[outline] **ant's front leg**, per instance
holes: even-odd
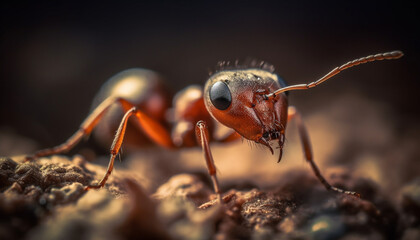
[[[205,121],[199,121],[196,125],[196,132],[197,142],[201,145],[206,162],[208,171],[213,183],[215,194],[216,192],[219,203],[222,203],[222,199],[220,191],[220,189],[218,181],[216,174],[216,169],[209,144],[209,135],[207,126]]]
[[[313,155],[310,142],[306,128],[299,113],[296,109],[294,106],[288,108],[288,121],[292,120],[290,119],[295,119],[296,121],[302,144],[306,160],[309,162],[316,176],[319,180],[326,188],[328,190],[355,196],[360,198],[360,194],[356,192],[351,191],[347,191],[330,185],[322,175],[319,170],[313,159]]]

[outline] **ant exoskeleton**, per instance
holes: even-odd
[[[346,63],[334,69],[318,80],[310,83],[287,86],[283,80],[273,72],[273,68],[266,64],[252,64],[246,68],[227,68],[217,72],[210,76],[205,85],[204,91],[196,86],[189,87],[177,94],[174,100],[174,122],[172,126],[165,118],[165,112],[169,109],[165,103],[165,94],[160,89],[159,75],[149,70],[139,69],[127,70],[113,77],[108,83],[105,91],[107,96],[82,123],[79,130],[64,143],[58,146],[36,152],[30,159],[66,152],[72,148],[85,136],[89,135],[105,115],[116,103],[120,105],[125,113],[116,132],[111,148],[111,155],[107,171],[99,184],[85,187],[86,190],[103,187],[112,171],[115,158],[119,152],[125,135],[128,121],[134,115],[133,122],[152,142],[167,148],[178,148],[200,145],[202,148],[209,173],[213,182],[214,190],[221,202],[221,195],[216,175],[216,170],[209,144],[211,141],[224,142],[230,142],[242,137],[265,146],[274,154],[270,143],[276,141],[280,152],[278,160],[281,161],[286,125],[291,119],[296,119],[299,132],[305,156],[319,181],[329,190],[356,196],[360,196],[358,193],[344,190],[331,186],[322,175],[314,161],[311,146],[307,132],[299,113],[293,106],[288,106],[287,91],[302,90],[317,86],[345,69],[368,62],[387,59],[397,59],[403,56],[402,51],[393,51],[360,58]],[[208,132],[208,127],[213,128],[212,118],[235,131],[222,138],[216,139],[213,131]]]

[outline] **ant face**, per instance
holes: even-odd
[[[269,142],[275,140],[278,142],[278,146],[282,148],[284,140],[284,132],[287,119],[287,99],[285,94],[280,94],[274,98],[266,99],[265,95],[270,93],[282,87],[280,83],[283,83],[276,74],[260,69],[248,69],[244,70],[234,70],[224,71],[216,73],[210,77],[205,86],[204,97],[207,109],[213,117],[221,123],[233,129],[245,138],[267,146],[273,152]]]

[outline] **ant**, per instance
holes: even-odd
[[[306,84],[300,84],[288,86],[275,72],[272,66],[263,62],[259,63],[253,62],[245,67],[240,67],[237,62],[234,67],[224,63],[220,64],[222,70],[216,72],[209,77],[203,90],[196,86],[190,86],[178,93],[174,98],[173,119],[171,124],[165,117],[165,112],[169,109],[166,103],[166,93],[161,87],[160,75],[152,71],[143,69],[130,69],[116,75],[107,82],[101,91],[103,100],[82,123],[79,130],[64,143],[55,147],[38,151],[33,156],[28,156],[27,160],[65,152],[71,149],[84,137],[90,134],[100,121],[104,119],[107,112],[118,104],[122,107],[124,114],[114,138],[110,151],[111,155],[106,173],[98,184],[86,186],[85,190],[100,188],[104,186],[113,169],[114,161],[120,150],[123,142],[129,120],[151,141],[163,147],[172,149],[184,147],[201,146],[208,169],[218,201],[222,202],[220,189],[216,174],[216,169],[209,144],[211,142],[230,142],[242,137],[265,146],[274,154],[271,144],[275,143],[280,150],[278,162],[281,160],[287,122],[295,118],[305,157],[316,176],[326,189],[332,191],[360,197],[358,193],[341,189],[330,185],[322,175],[314,161],[309,138],[301,117],[296,108],[289,105],[287,96],[289,91],[309,89],[315,87],[346,69],[372,61],[397,59],[403,56],[402,51],[393,51],[369,56],[350,61],[334,69],[316,81]],[[208,127],[214,130],[214,120],[234,130],[222,138],[215,138],[215,131],[208,131]]]

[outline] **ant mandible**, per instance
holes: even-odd
[[[110,150],[111,154],[107,171],[101,181],[96,185],[85,186],[85,190],[103,187],[112,171],[115,159],[120,150],[126,131],[128,120],[134,115],[133,122],[151,141],[161,146],[171,149],[198,145],[202,147],[208,171],[213,183],[214,190],[221,203],[221,194],[216,174],[216,169],[209,144],[211,142],[230,142],[242,137],[265,146],[273,153],[273,149],[270,144],[276,142],[280,151],[278,161],[281,160],[287,122],[292,119],[296,120],[305,156],[316,176],[319,180],[328,190],[360,197],[359,193],[343,190],[330,185],[322,175],[314,161],[308,134],[300,115],[296,108],[288,105],[287,92],[295,90],[303,90],[315,87],[344,70],[351,67],[371,61],[397,59],[403,56],[402,51],[393,51],[360,58],[346,63],[334,69],[318,80],[310,83],[287,86],[281,78],[273,72],[273,68],[264,63],[258,64],[252,64],[246,68],[226,68],[211,75],[207,81],[203,90],[195,86],[189,87],[177,94],[174,99],[174,122],[172,126],[164,117],[164,112],[168,109],[164,102],[165,94],[156,91],[160,86],[158,75],[150,70],[140,69],[127,70],[110,79],[108,90],[124,90],[122,94],[111,94],[97,106],[81,125],[79,130],[64,143],[55,147],[38,151],[27,160],[65,152],[71,149],[84,137],[90,134],[104,116],[115,104],[119,104],[125,113],[121,120]],[[222,138],[216,139],[213,131],[209,132],[208,127],[213,128],[212,118],[235,131]],[[129,95],[124,95],[124,91],[130,91]],[[120,86],[125,84],[125,90]]]

